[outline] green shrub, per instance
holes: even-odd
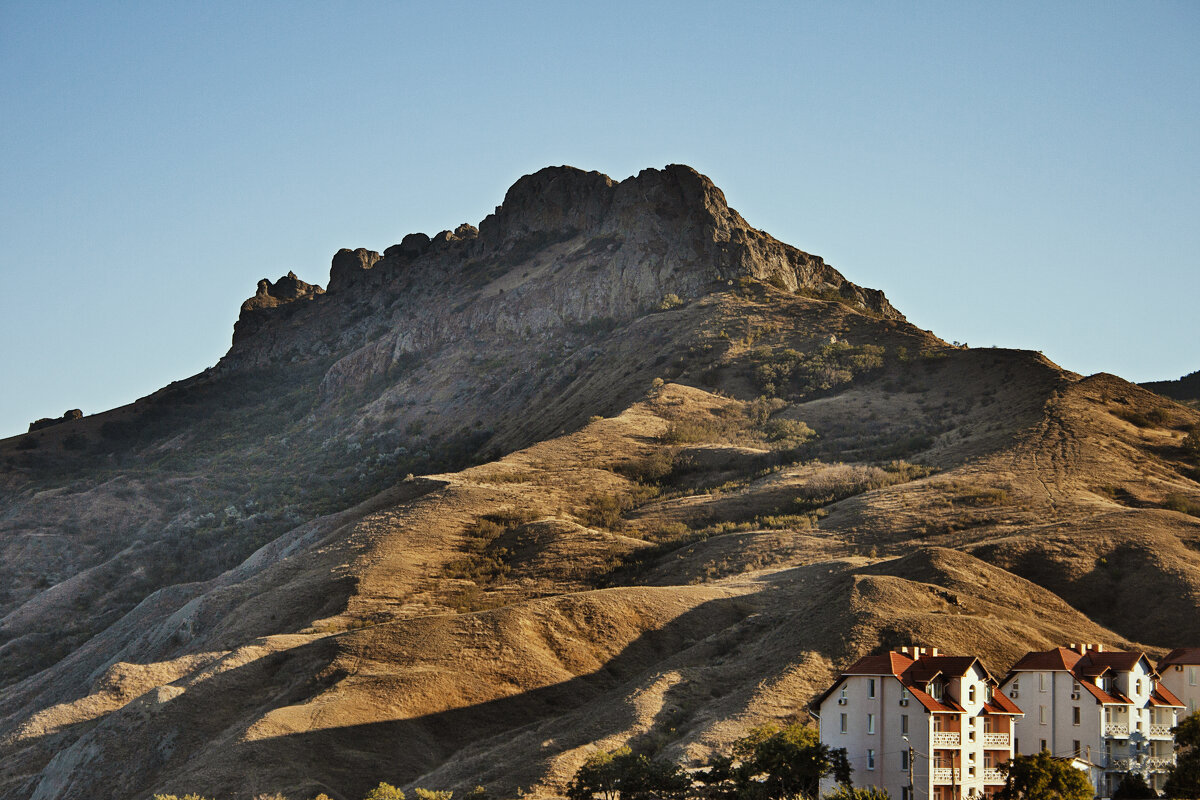
[[[1186,514],[1200,518],[1200,502],[1180,493],[1171,493],[1164,499],[1163,506],[1166,509]]]
[[[382,781],[378,786],[373,789],[364,796],[363,800],[405,800],[405,795],[403,791],[392,785]]]
[[[610,529],[619,529],[623,524],[622,514],[631,506],[630,500],[611,494],[594,493],[586,499],[584,508],[579,515],[582,521],[588,526]]]
[[[789,419],[779,419],[777,420],[770,420],[763,425],[764,432],[768,440],[780,448],[796,448],[815,437],[816,433],[805,422]]]
[[[685,303],[677,294],[669,293],[664,296],[656,306],[656,310],[660,311],[667,311],[681,306]]]
[[[451,800],[453,793],[452,791],[438,790],[432,790],[421,788],[414,788],[414,795],[421,800]]]
[[[721,427],[715,420],[700,418],[690,418],[672,422],[660,437],[661,441],[668,444],[677,444],[707,442],[715,439],[721,434]]]

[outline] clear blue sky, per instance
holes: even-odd
[[[30,420],[80,406],[88,414],[120,405],[215,363],[227,348],[239,306],[260,280],[290,271],[324,285],[331,255],[342,246],[383,249],[414,230],[432,233],[486,216],[517,177],[547,165],[569,164],[623,178],[643,168],[682,161],[711,176],[750,223],[829,261],[857,283],[882,289],[912,321],[950,340],[1036,349],[1078,372],[1111,371],[1133,380],[1177,377],[1200,367],[1200,3],[427,3],[372,2],[26,3],[5,0],[0,15],[0,436],[23,432]]]

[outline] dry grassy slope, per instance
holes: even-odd
[[[981,655],[998,672],[1025,650],[1080,639],[1126,645],[1132,636],[1158,648],[1195,640],[1198,526],[1184,514],[1152,508],[1168,490],[1197,493],[1176,457],[1180,429],[1197,421],[1193,412],[1171,405],[1163,428],[1135,428],[1112,412],[1164,407],[1165,401],[1105,375],[1081,380],[1032,355],[1005,351],[956,351],[855,384],[843,394],[780,409],[776,417],[804,419],[829,434],[812,446],[825,460],[762,469],[770,444],[745,420],[743,402],[673,384],[621,414],[470,470],[402,483],[364,505],[294,530],[218,580],[163,590],[60,663],[0,693],[0,797],[143,797],[162,789],[248,797],[262,790],[353,799],[379,780],[459,789],[482,782],[500,791],[556,792],[590,750],[625,742],[695,760],[762,720],[798,718],[838,665],[879,647],[917,641]],[[853,450],[899,416],[929,439],[924,457],[942,471],[835,502],[815,525],[794,518],[754,524],[821,481],[846,475],[828,463],[833,449]],[[717,421],[712,440],[683,448],[689,468],[661,497],[650,497],[620,473],[666,447],[660,438],[674,420]],[[495,540],[508,547],[511,573],[473,587],[452,566],[472,554],[471,526],[487,514],[502,520],[518,511],[533,519]],[[696,528],[728,516],[748,520],[741,528],[669,549],[638,538],[682,519]],[[597,492],[636,502],[613,531],[587,525],[589,499]],[[1166,580],[1174,587],[1159,614],[1141,602]],[[1091,603],[1115,589],[1129,605]],[[612,570],[642,555],[641,568]]]
[[[454,341],[354,392],[318,401],[315,385],[324,373],[306,367],[248,376],[203,374],[132,406],[0,443],[0,622],[0,686],[30,676],[87,643],[160,588],[210,580],[303,520],[367,497],[409,472],[433,472],[431,464],[471,462],[481,452],[508,452],[580,427],[594,414],[614,415],[641,397],[654,378],[679,379],[751,397],[760,391],[752,379],[756,348],[815,350],[831,338],[884,348],[895,371],[899,347],[916,352],[943,344],[935,337],[898,320],[867,317],[841,303],[810,299],[764,284],[742,282],[662,313],[645,313],[618,325],[568,326],[534,338]],[[871,432],[877,443],[908,430],[908,421]],[[82,451],[65,447],[72,435],[88,442]],[[22,442],[37,440],[36,450],[21,450]]]

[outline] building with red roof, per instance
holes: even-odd
[[[1004,775],[997,767],[1013,756],[1012,724],[1023,713],[1016,703],[997,690],[997,683],[977,657],[940,655],[936,648],[907,648],[861,658],[847,669],[812,705],[812,712],[819,720],[820,742],[834,748],[844,748],[852,766],[854,786],[872,785],[887,791],[894,800],[963,800],[968,797],[993,795],[1004,786]],[[829,778],[822,785],[822,795],[835,788]]]
[[[1015,664],[1001,683],[1002,692],[1026,712],[1015,726],[1014,752],[1028,755],[1045,749],[1055,756],[1079,758],[1089,764],[1089,775],[1099,797],[1110,797],[1126,773],[1140,773],[1151,787],[1160,790],[1175,762],[1172,729],[1184,704],[1160,682],[1158,672],[1144,653],[1137,651],[1107,651],[1099,644],[1073,644],[1068,647],[1028,653]]]
[[[1185,705],[1186,714],[1195,714],[1200,707],[1200,648],[1180,648],[1172,651],[1159,662],[1157,670],[1160,675],[1160,682]]]

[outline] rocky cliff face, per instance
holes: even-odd
[[[746,278],[767,282],[789,291],[838,298],[864,311],[891,319],[904,319],[880,291],[856,286],[822,260],[781,242],[747,224],[710,180],[687,166],[673,165],[661,170],[649,169],[623,181],[569,167],[548,168],[518,180],[507,193],[502,204],[476,228],[466,224],[432,237],[412,233],[380,255],[370,250],[341,250],[334,256],[327,292],[278,288],[261,281],[258,294],[244,305],[231,349],[221,366],[236,369],[298,358],[349,357],[334,373],[356,372],[389,369],[406,356],[467,338],[531,337],[565,326],[599,320],[625,321],[646,313],[672,294],[687,302]]]

